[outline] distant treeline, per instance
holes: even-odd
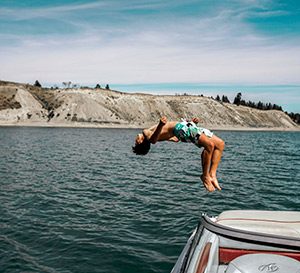
[[[292,120],[298,124],[300,124],[300,114],[298,113],[294,113],[292,112],[290,113],[284,112],[289,115]]]
[[[248,100],[250,101],[246,101],[242,99],[242,95],[239,91],[234,99],[233,104],[237,105],[241,105],[257,109],[262,110],[276,110],[283,111],[282,107],[276,104],[268,103],[264,103],[260,101],[258,103]],[[285,112],[295,123],[300,124],[300,114],[291,112],[292,113]],[[219,95],[217,95],[215,99],[216,100],[220,102],[229,103],[230,103],[228,97],[223,95],[221,99]]]
[[[242,94],[239,92],[234,99],[233,104],[237,105],[241,105],[257,109],[264,110],[276,110],[283,111],[282,107],[276,104],[268,103],[264,103],[260,101],[258,103],[248,100],[250,101],[246,101],[242,99]],[[221,100],[218,94],[217,97],[215,99],[218,101],[227,102],[225,103],[230,103],[229,99],[225,96],[223,95]]]
[[[70,81],[66,82],[62,82],[63,87],[66,89],[72,88],[75,89],[80,89],[78,88],[84,89],[91,88],[87,86],[81,86],[78,84],[74,84]],[[38,80],[36,80],[34,84],[35,87],[39,87],[41,88],[42,86]],[[96,84],[95,89],[103,89],[100,84]],[[106,84],[105,87],[105,89],[110,90],[109,84]],[[58,89],[58,86],[54,85],[56,86],[49,88],[52,89]]]

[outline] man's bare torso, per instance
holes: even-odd
[[[174,129],[175,125],[179,122],[175,121],[168,121],[162,128],[158,138],[158,141],[162,141],[169,140],[173,137],[174,137]],[[147,137],[149,139],[150,139],[152,134],[153,134],[156,129],[158,125],[155,125],[147,129],[144,129],[143,132]]]

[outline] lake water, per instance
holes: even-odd
[[[192,144],[178,143],[157,143],[147,156],[136,156],[130,151],[137,130],[108,129],[34,128],[18,128],[0,128],[0,267],[0,272],[70,272],[74,273],[91,272],[140,272],[170,272],[190,234],[197,224],[202,212],[214,215],[229,209],[300,210],[300,132],[215,132],[226,141],[226,147],[218,174],[223,191],[210,193],[206,192],[200,182],[200,150]]]

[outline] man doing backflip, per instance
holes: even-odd
[[[203,147],[204,149],[201,155],[202,163],[202,172],[201,179],[206,189],[211,192],[216,189],[221,190],[216,175],[217,170],[224,148],[224,141],[207,129],[199,127],[196,124],[200,121],[196,118],[193,118],[192,121],[167,121],[167,117],[161,117],[161,118],[158,124],[144,130],[136,136],[135,145],[133,148],[133,152],[139,155],[143,155],[147,154],[150,148],[151,144],[154,144],[158,141],[190,142],[195,144],[199,148]]]

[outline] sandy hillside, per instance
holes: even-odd
[[[38,121],[45,120],[48,114],[47,110],[43,108],[42,104],[25,88],[21,86],[15,85],[0,85],[0,124],[11,123],[16,123],[24,121]]]
[[[198,96],[164,96],[140,94],[131,94],[102,89],[59,89],[53,90],[34,87],[30,85],[12,83],[4,82],[0,82],[0,124],[32,125],[69,126],[107,126],[130,127],[143,127],[155,123],[162,115],[166,115],[170,121],[172,119],[199,117],[202,125],[209,128],[269,128],[298,129],[297,125],[283,112],[275,110],[264,111],[226,103],[221,103],[211,98]]]

